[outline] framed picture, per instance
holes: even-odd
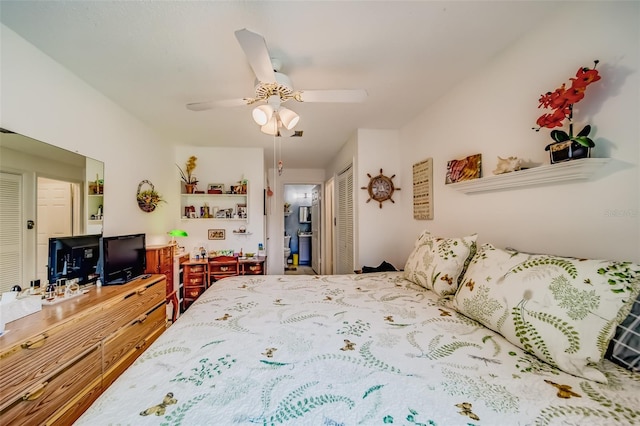
[[[225,190],[225,185],[221,183],[209,183],[207,187],[207,193],[210,194],[223,194]]]
[[[208,232],[208,239],[211,240],[225,240],[225,233],[226,233],[225,229],[209,229]]]
[[[231,209],[220,209],[216,212],[215,217],[216,218],[221,219],[225,219],[229,217],[229,210]]]
[[[237,204],[236,207],[236,211],[238,218],[242,219],[246,219],[247,217],[247,209],[246,204]]]
[[[420,162],[413,164],[413,218],[419,220],[432,220],[433,218],[433,170],[433,158],[428,158]]]
[[[185,206],[185,208],[184,217],[188,218],[192,218],[191,213],[194,213],[195,215],[195,207],[193,206]]]
[[[445,183],[448,184],[481,178],[481,154],[475,154],[459,160],[452,160],[447,163],[447,171]]]

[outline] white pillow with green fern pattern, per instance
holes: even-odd
[[[413,251],[410,255],[405,265],[404,272],[404,278],[430,290],[441,296],[454,295],[459,285],[460,280],[469,262],[475,253],[477,235],[475,234],[461,238],[444,238],[432,236],[428,231],[424,231],[415,242]]]
[[[527,254],[498,249],[490,244],[485,244],[479,249],[469,265],[453,301],[453,308],[504,336],[507,340],[548,363],[570,374],[605,383],[607,378],[596,368],[602,359],[618,325],[625,319],[640,289],[640,265],[632,263],[582,259],[544,255]]]

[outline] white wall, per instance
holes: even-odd
[[[228,191],[231,185],[235,185],[242,179],[248,179],[248,221],[236,220],[218,220],[206,219],[176,220],[176,228],[185,230],[190,236],[179,239],[178,244],[190,250],[196,245],[203,245],[209,250],[221,250],[232,249],[236,252],[240,251],[257,253],[259,243],[264,243],[265,231],[265,219],[263,214],[264,182],[264,154],[262,148],[250,148],[178,146],[175,150],[175,163],[184,170],[186,161],[192,155],[197,157],[196,168],[193,173],[199,180],[198,189],[206,191],[208,183],[223,183]],[[240,203],[242,199],[219,197],[203,198],[189,197],[197,211],[206,201],[210,207],[233,208],[236,203]],[[173,176],[171,191],[179,194],[182,188],[178,167],[174,165],[170,175]],[[226,229],[225,240],[208,240],[208,229]],[[170,208],[173,217],[178,218],[184,216],[180,200]],[[233,230],[238,230],[242,224],[246,227],[247,235],[234,234]]]
[[[473,77],[457,87],[400,131],[403,185],[409,190],[401,192],[401,213],[396,219],[406,224],[400,241],[402,254],[406,258],[418,233],[426,228],[444,236],[456,236],[477,232],[480,241],[531,251],[585,257],[640,261],[640,177],[639,173],[640,61],[639,52],[640,2],[617,2],[595,3],[568,3],[565,9],[496,58],[488,67],[477,70]],[[513,155],[537,163],[549,163],[544,147],[551,142],[548,128],[537,133],[531,129],[542,112],[537,107],[540,94],[553,90],[572,77],[580,66],[592,66],[593,59],[598,59],[602,80],[588,87],[585,98],[576,106],[575,121],[589,123],[594,127],[595,157],[610,157],[611,161],[590,181],[560,184],[467,196],[444,185],[447,161],[478,153],[483,154],[483,174],[490,175],[497,161],[496,157]],[[418,221],[411,219],[411,165],[427,157],[433,157],[435,220]],[[381,251],[386,243],[379,241],[378,247]],[[569,29],[566,22],[574,22]]]
[[[356,192],[355,203],[358,207],[356,242],[358,249],[358,256],[354,258],[356,270],[366,266],[376,267],[383,261],[391,262],[397,268],[402,268],[406,260],[404,253],[397,250],[397,238],[406,224],[399,219],[410,205],[403,205],[397,202],[401,197],[402,193],[407,192],[411,193],[411,174],[403,173],[401,162],[399,146],[399,132],[395,130],[379,130],[359,129],[357,138],[358,152],[357,162],[359,172],[354,175],[354,185]],[[368,191],[361,188],[368,186],[369,176],[378,176],[382,167],[384,176],[390,177],[395,176],[392,180],[396,189],[392,197],[393,202],[389,201],[382,202],[382,209],[379,203],[374,200],[367,202],[369,198]]]
[[[175,178],[173,172],[168,172],[174,161],[174,151],[161,138],[128,113],[37,49],[2,24],[1,28],[2,48],[0,52],[1,66],[0,85],[2,104],[0,126],[18,133],[103,161],[105,165],[105,204],[104,235],[145,232],[152,244],[155,239],[167,242],[166,232],[173,227],[175,220],[171,206],[179,201],[179,195],[171,193],[175,191]],[[138,208],[135,196],[139,181],[149,179],[168,202],[152,213],[144,213]]]

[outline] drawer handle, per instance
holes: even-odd
[[[35,387],[24,394],[22,399],[25,401],[32,401],[37,399],[41,397],[43,394],[47,385],[48,385],[48,382],[44,382]]]
[[[136,323],[142,323],[149,317],[145,314],[141,315],[134,321],[134,325]]]
[[[142,341],[136,345],[136,350],[137,350],[141,349],[145,347],[147,342],[146,339]]]
[[[48,337],[48,333],[42,333],[36,340],[32,341],[27,341],[20,346],[24,349],[36,349],[41,347],[44,345],[45,341]]]
[[[138,296],[139,295],[143,295],[147,290],[147,288],[143,288],[145,289],[141,289],[137,291]]]

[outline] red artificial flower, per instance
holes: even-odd
[[[565,91],[565,86],[564,84],[553,92],[548,92],[540,97],[540,103],[539,107],[549,108],[554,109],[563,108],[566,104]]]
[[[577,88],[572,88],[566,91],[565,96],[565,98],[567,102],[567,104],[574,104],[578,102],[584,98],[584,92],[585,94],[586,85],[585,87]]]
[[[573,88],[585,88],[590,84],[601,79],[600,75],[596,69],[591,69],[584,67],[578,70],[576,74],[576,78],[571,78]]]
[[[536,122],[539,127],[553,128],[556,127],[562,127],[563,123],[562,123],[567,116],[564,110],[559,109],[550,114],[545,114],[538,118],[537,122]],[[566,111],[569,112],[568,108]]]
[[[554,91],[543,94],[539,99],[539,107],[546,108],[554,111],[551,113],[544,114],[537,119],[538,130],[543,127],[549,128],[562,127],[563,121],[567,118],[571,121],[573,105],[584,98],[586,87],[592,83],[602,79],[595,68],[599,61],[595,60],[593,69],[586,67],[579,68],[575,78],[570,78],[571,82],[571,86],[568,90],[564,84]]]

